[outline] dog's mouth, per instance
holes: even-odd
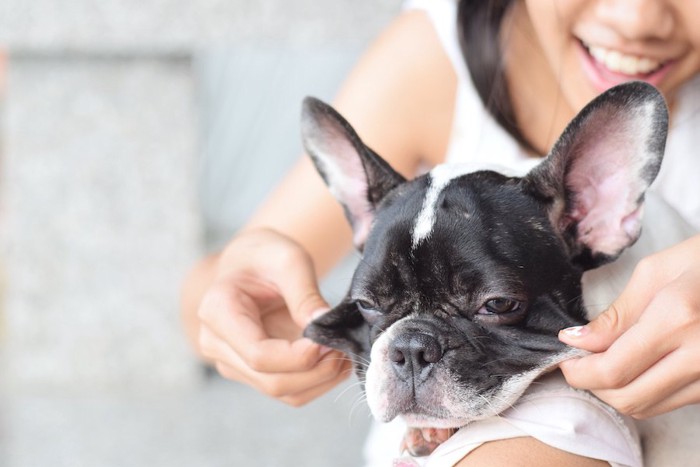
[[[450,417],[434,416],[422,414],[411,413],[401,414],[400,418],[410,427],[427,427],[439,429],[459,429],[475,419],[469,419]]]
[[[434,334],[415,330],[418,325],[413,321],[407,321],[409,325],[392,327],[380,336],[372,347],[370,362],[366,375],[365,384],[368,404],[375,418],[386,423],[397,417],[403,418],[410,426],[420,427],[451,428],[462,426],[473,419],[493,414],[488,408],[488,400],[482,397],[472,388],[460,383],[458,378],[449,368],[455,352],[465,352],[464,348],[446,351],[440,347]]]
[[[449,351],[445,358],[430,364],[429,368],[407,374],[396,368],[396,363],[392,358],[392,340],[396,340],[396,334],[391,328],[374,343],[365,381],[367,400],[373,415],[378,421],[388,422],[398,417],[404,420],[409,427],[459,428],[473,421],[498,415],[513,405],[536,378],[552,370],[562,361],[581,354],[579,350],[565,347],[538,352],[539,357],[528,365],[485,367],[469,357],[476,351],[463,347]]]
[[[502,395],[492,396],[497,390],[493,389],[481,391],[463,385],[444,368],[440,368],[427,380],[417,387],[407,383],[385,372],[378,380],[371,368],[366,385],[368,403],[374,417],[381,422],[389,422],[395,418],[400,418],[410,427],[429,427],[445,429],[462,427],[472,421],[492,416],[507,407],[500,407],[498,402],[505,401]],[[511,401],[506,401],[506,406],[510,405]]]

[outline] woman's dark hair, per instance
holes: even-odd
[[[457,25],[461,49],[474,85],[485,107],[500,125],[524,147],[534,151],[533,145],[524,136],[520,130],[516,120],[505,77],[502,56],[500,34],[504,18],[514,0],[460,0],[458,8]]]

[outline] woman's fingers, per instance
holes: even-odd
[[[280,400],[298,398],[311,392],[319,395],[323,393],[323,388],[331,389],[330,384],[336,384],[350,375],[349,362],[344,357],[330,356],[330,360],[323,360],[313,369],[307,372],[299,373],[259,373],[247,370],[241,370],[241,366],[230,366],[220,360],[216,365],[218,372],[225,378],[245,383],[255,388],[266,395]]]
[[[283,397],[280,400],[294,407],[298,407],[307,403],[315,399],[329,391],[348,378],[352,373],[353,369],[352,362],[346,358],[342,361],[342,365],[335,378],[297,394]]]
[[[667,400],[677,394],[683,392],[685,388],[692,386],[698,381],[700,370],[697,357],[690,356],[682,349],[669,354],[628,384],[615,389],[601,389],[591,391],[598,397],[621,412],[635,417],[644,418],[658,411],[659,405],[667,405]],[[696,394],[684,394],[696,398],[700,398],[700,392]],[[689,371],[694,367],[696,371]]]
[[[319,291],[317,278],[314,266],[310,256],[302,247],[291,239],[270,231],[256,231],[255,235],[241,234],[242,241],[234,242],[226,249],[222,257],[221,277],[242,285],[247,292],[250,287],[252,293],[247,294],[256,299],[260,296],[272,295],[282,299],[290,315],[300,328],[305,327],[314,315],[329,308]],[[229,265],[237,265],[232,270]]]
[[[669,412],[688,405],[700,403],[700,380],[696,380],[674,393],[663,398],[656,403],[645,409],[632,414],[635,418],[644,419],[649,418]]]
[[[606,351],[562,362],[560,366],[569,384],[577,388],[594,390],[599,389],[617,389],[625,386],[666,356],[670,352],[676,348],[678,344],[675,340],[667,338],[666,333],[659,330],[657,325],[648,322],[635,324],[610,345]]]
[[[621,294],[606,311],[586,325],[562,330],[559,334],[560,340],[566,344],[592,352],[602,352],[608,349],[612,343],[636,323],[653,298],[658,286],[658,269],[649,260],[644,260],[636,267],[630,280]]]
[[[211,289],[203,299],[199,315],[202,323],[222,340],[240,357],[240,364],[259,372],[295,372],[307,370],[317,363],[325,349],[307,339],[290,340],[287,336],[280,338],[272,338],[263,326],[260,307],[246,292],[241,291],[238,284],[221,283]],[[263,295],[270,292],[255,292]],[[283,308],[279,313],[287,313]],[[266,302],[271,299],[265,297]]]
[[[262,228],[240,233],[216,259],[216,268],[207,290],[200,301],[195,322],[191,324],[198,351],[214,365],[222,376],[245,383],[264,393],[293,405],[305,403],[327,391],[349,375],[351,364],[343,354],[321,346],[301,336],[303,329],[313,317],[329,308],[319,292],[314,266],[309,254],[293,239],[272,230]]]
[[[315,366],[305,371],[276,373],[272,372],[259,372],[249,367],[236,352],[204,326],[200,332],[203,351],[215,364],[218,371],[225,378],[245,383],[272,397],[288,401],[299,400],[309,401],[305,397],[322,394],[350,374],[351,365],[346,356],[340,352],[335,351],[329,352],[320,359]]]
[[[564,330],[560,335],[561,340],[571,345],[599,352],[582,358],[563,362],[560,366],[569,384],[575,387],[592,390],[594,394],[621,412],[639,418],[657,415],[700,400],[700,295],[698,291],[700,276],[694,257],[700,237],[696,238],[648,258],[640,264],[627,287],[613,307],[601,316],[603,320],[596,320],[582,329]],[[597,345],[614,336],[610,345]]]

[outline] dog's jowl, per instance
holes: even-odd
[[[667,131],[667,110],[664,100],[654,88],[641,82],[615,87],[592,101],[569,125],[546,158],[522,178],[476,167],[442,165],[412,180],[406,180],[361,141],[349,124],[332,107],[312,98],[305,99],[302,122],[304,145],[327,184],[344,208],[354,232],[354,243],[363,255],[344,301],[308,326],[304,334],[318,342],[352,355],[359,378],[364,381],[371,412],[381,422],[402,416],[410,426],[458,427],[476,419],[492,416],[509,407],[537,377],[576,352],[556,339],[560,329],[587,321],[581,301],[581,278],[584,271],[611,261],[639,237],[644,194],[660,169]]]

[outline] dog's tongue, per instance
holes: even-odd
[[[399,459],[395,459],[392,463],[392,467],[420,467],[420,464],[416,462],[413,458],[403,458]]]
[[[420,428],[408,427],[401,444],[400,449],[400,453],[408,452],[411,456],[418,457],[422,457],[430,455],[437,447],[451,437],[455,433],[456,429]],[[406,465],[417,465],[415,463]]]

